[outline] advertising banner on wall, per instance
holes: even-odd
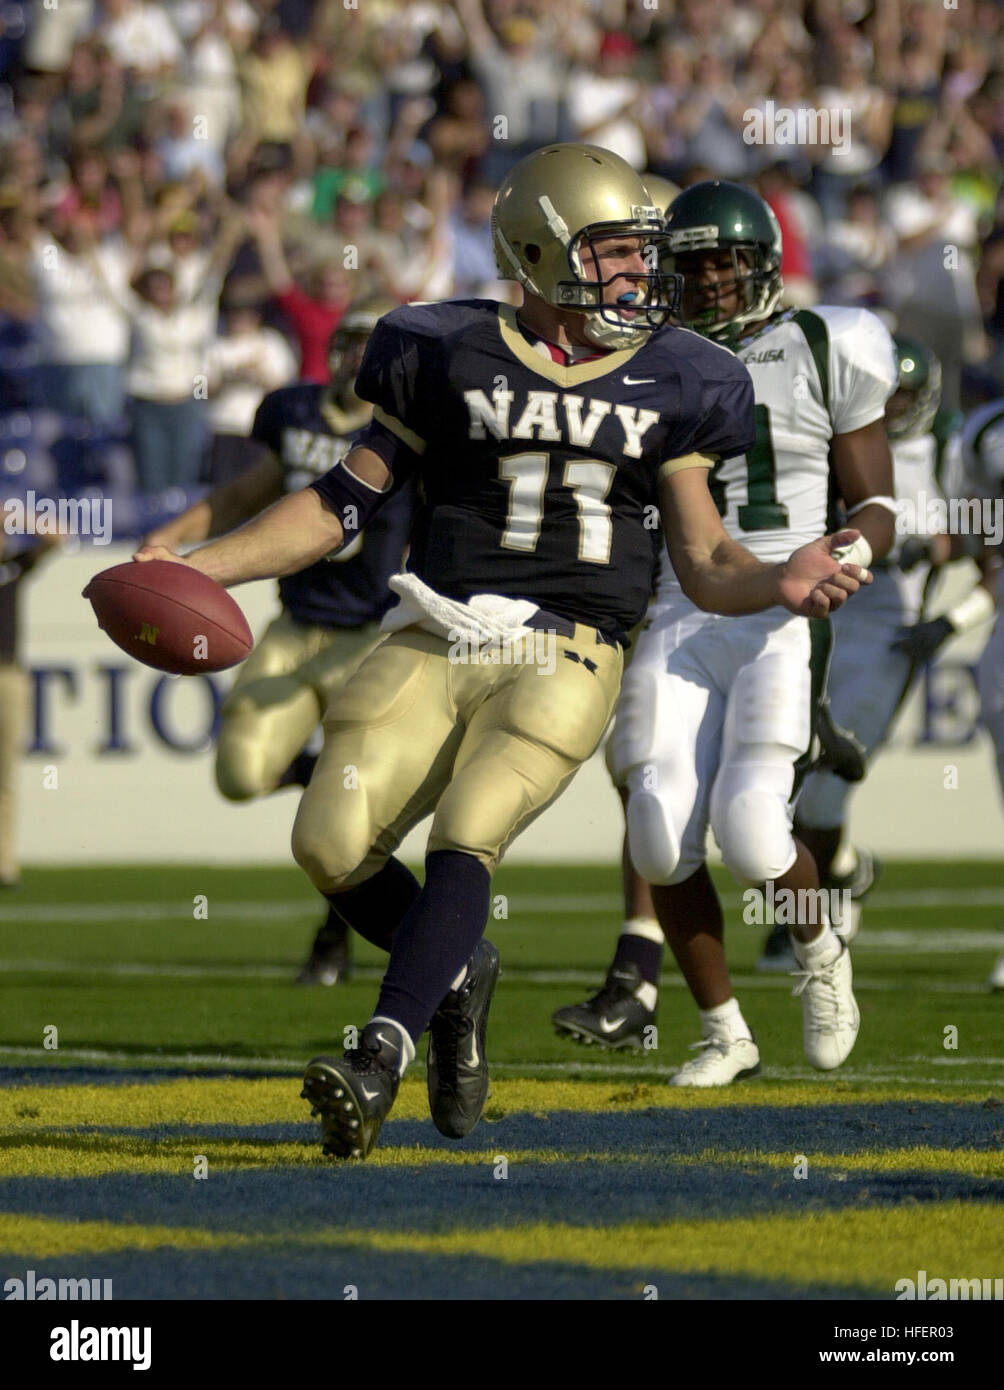
[[[175,679],[140,665],[116,648],[101,631],[81,591],[96,571],[129,559],[127,547],[79,545],[43,566],[21,586],[22,655],[32,681],[26,754],[20,772],[20,835],[22,863],[31,864],[162,862],[290,863],[289,836],[298,797],[294,788],[255,803],[228,804],[218,793],[213,776],[213,741],[221,703],[234,673]],[[894,739],[851,804],[854,838],[887,855],[910,857],[999,857],[1004,826],[989,742],[976,723],[978,705],[972,671],[984,633],[954,644],[911,696]],[[584,767],[570,789],[512,848],[514,861],[616,862],[620,855],[621,810],[599,754]],[[279,609],[275,584],[268,581],[233,591],[257,637]],[[421,859],[427,825],[415,831],[403,847],[406,858]]]

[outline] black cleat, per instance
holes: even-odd
[[[370,1023],[361,1033],[358,1048],[347,1050],[342,1058],[317,1057],[306,1068],[301,1097],[311,1102],[311,1115],[321,1115],[323,1153],[331,1157],[365,1159],[374,1146],[382,1123],[391,1108],[399,1087],[399,1065],[402,1049],[402,1036],[392,1023],[381,1021]]]
[[[309,956],[296,977],[295,984],[332,986],[345,981],[351,977],[351,958],[349,944],[349,928],[331,907],[325,921],[316,934]]]
[[[610,967],[603,987],[585,1003],[561,1008],[552,1015],[552,1020],[559,1035],[566,1035],[579,1042],[598,1045],[606,1049],[641,1048],[644,1043],[644,1029],[655,1023],[656,1011],[647,1008],[636,996],[636,991],[643,981],[639,967],[632,963]]]
[[[460,1139],[470,1133],[479,1121],[488,1095],[489,1075],[485,1052],[487,1019],[499,972],[499,953],[491,943],[482,939],[469,962],[467,976],[460,988],[447,994],[429,1024],[430,1037],[427,1062],[428,1095],[433,1121],[441,1134]]]

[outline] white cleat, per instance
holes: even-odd
[[[793,991],[794,996],[801,996],[803,1013],[803,1040],[806,1057],[814,1068],[826,1071],[839,1067],[847,1058],[855,1045],[861,1017],[852,991],[852,970],[849,950],[843,945],[840,955],[827,967],[813,971],[802,969],[797,970],[799,982]]]
[[[989,989],[996,991],[1004,991],[1004,951],[998,958],[992,970],[988,980]]]
[[[679,1087],[710,1087],[725,1086],[760,1073],[760,1055],[756,1043],[750,1039],[732,1040],[714,1037],[705,1039],[693,1045],[693,1049],[699,1049],[699,1055],[686,1063],[670,1078],[668,1085]]]

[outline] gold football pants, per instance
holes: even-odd
[[[28,706],[28,674],[13,663],[0,663],[0,881],[12,883],[18,879],[17,836],[15,819],[17,784],[19,776]]]
[[[451,644],[414,626],[390,636],[371,654],[330,705],[324,721],[325,747],[299,808],[293,830],[293,854],[320,892],[331,892],[361,883],[379,870],[407,832],[430,811],[435,811],[427,851],[458,850],[477,857],[491,873],[513,839],[559,795],[579,766],[597,747],[617,696],[622,668],[621,648],[599,643],[594,629],[577,624],[573,637],[552,637],[541,632],[523,651],[502,652],[511,661],[451,660]]]
[[[309,740],[334,693],[345,683],[381,638],[375,622],[354,630],[300,624],[285,611],[274,620],[242,668],[222,708],[222,723],[216,751],[216,778],[221,793],[230,800],[246,800],[274,791],[281,774]]]

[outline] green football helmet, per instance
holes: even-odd
[[[672,268],[684,276],[683,309],[681,324],[725,345],[737,343],[748,324],[769,318],[777,308],[783,289],[781,274],[781,230],[773,211],[758,194],[739,184],[724,180],[698,182],[683,191],[670,205],[666,217],[672,255]],[[687,271],[691,268],[690,256],[707,251],[730,251],[734,280],[718,285],[711,303],[704,294],[702,306],[688,311]],[[719,308],[719,300],[738,286],[742,292],[742,307],[727,315]]]
[[[530,294],[558,309],[583,313],[585,337],[607,350],[639,347],[652,331],[662,326],[677,308],[682,282],[665,267],[669,251],[662,210],[653,205],[642,179],[624,160],[609,150],[586,144],[567,143],[545,146],[520,161],[500,184],[492,215],[493,244],[500,277],[517,281]],[[586,278],[583,261],[590,256],[598,267],[594,245],[603,239],[623,235],[642,237],[647,272],[630,278],[637,283],[633,303],[625,295],[624,304],[635,311],[628,319],[613,305],[603,304],[604,281]]]
[[[940,404],[942,388],[942,372],[940,360],[929,348],[918,340],[902,335],[893,335],[898,373],[898,385],[886,406],[886,430],[891,441],[919,437],[930,431]]]

